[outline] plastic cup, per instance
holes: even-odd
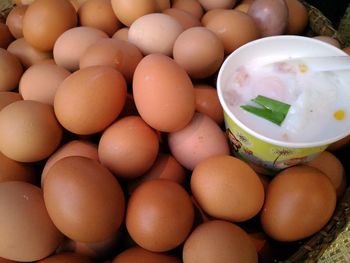
[[[310,161],[320,153],[326,149],[328,145],[350,134],[350,123],[343,130],[335,131],[331,130],[322,141],[296,142],[281,141],[267,137],[259,133],[242,123],[230,110],[225,100],[223,90],[228,83],[233,73],[240,67],[245,65],[253,60],[261,59],[265,62],[273,62],[284,59],[301,57],[324,56],[347,55],[343,51],[333,46],[315,39],[299,36],[294,36],[282,35],[262,38],[248,43],[235,50],[226,58],[219,71],[217,82],[217,90],[220,102],[224,111],[225,125],[231,148],[233,154],[247,162],[259,173],[272,175],[285,168]]]

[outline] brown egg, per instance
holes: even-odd
[[[59,254],[53,255],[39,261],[37,262],[40,263],[92,263],[92,262],[88,257],[81,255],[77,253],[63,253]]]
[[[350,140],[350,135],[349,135],[345,137],[344,138],[337,141],[331,144],[327,147],[327,150],[332,152],[337,151],[343,148],[347,145],[349,144]]]
[[[16,263],[19,261],[15,261],[6,259],[0,257],[0,263]]]
[[[117,177],[132,178],[140,176],[146,172],[153,164],[156,160],[159,148],[159,141],[157,135],[152,128],[147,125],[139,116],[130,116],[129,117],[125,117],[117,121],[105,130],[102,135],[98,147],[98,152],[101,163],[111,170]]]
[[[89,0],[69,0],[77,12],[79,10],[80,6],[86,2],[87,1]]]
[[[93,27],[102,30],[110,36],[112,36],[118,29],[122,27],[122,25],[114,13],[112,7],[110,0],[90,0],[83,3],[80,7],[78,12],[80,25],[85,26]]]
[[[1,71],[0,78],[0,91],[9,91],[14,89],[17,87],[21,77],[23,73],[23,69],[21,64],[19,60],[18,60],[16,56],[4,49],[0,48],[0,73]]]
[[[82,55],[86,51],[88,47],[95,43],[99,40],[108,37],[106,33],[98,29],[90,27],[76,27],[68,30],[61,34],[55,43],[53,51],[53,55],[56,63],[60,66],[64,67],[70,71],[74,71],[79,69],[79,62]]]
[[[33,167],[31,165],[18,162],[15,161],[7,157],[0,152],[0,184],[1,182],[10,181],[22,181],[34,184],[36,181],[35,171]]]
[[[215,88],[209,85],[203,84],[196,84],[198,85],[194,85],[195,91],[195,95],[196,111],[205,114],[211,118],[219,125],[220,125],[224,122],[223,110],[218,98],[217,92]]]
[[[159,178],[172,180],[180,184],[184,184],[185,180],[186,172],[184,168],[181,165],[172,155],[168,154],[160,154],[150,169],[142,176],[128,182],[128,190],[131,194],[138,186],[146,181]]]
[[[296,0],[286,0],[286,3],[288,7],[288,21],[286,33],[289,34],[293,34],[297,35],[302,33],[306,27],[308,23],[308,12],[306,8],[300,1]]]
[[[191,14],[187,12],[177,8],[170,8],[165,10],[164,9],[163,13],[168,15],[172,17],[178,21],[184,30],[185,30],[192,27],[201,26],[201,24],[198,18]]]
[[[107,239],[99,242],[92,243],[80,242],[69,239],[64,242],[57,250],[59,253],[66,252],[74,252],[96,260],[104,258],[109,255],[118,248],[119,241],[120,237],[120,230],[118,233]]]
[[[346,46],[348,47],[344,47],[342,50],[349,55],[350,55],[350,46]]]
[[[48,51],[52,50],[56,41],[61,34],[70,28],[77,26],[77,15],[73,5],[69,1],[63,0],[37,0],[28,7],[23,18],[23,34],[26,41],[31,45],[39,50]]]
[[[347,184],[347,179],[344,168],[342,164],[338,158],[333,154],[327,151],[323,151],[325,152],[320,153],[316,158],[307,163],[307,165],[318,169],[326,175],[328,176],[336,190],[337,196],[339,198],[342,196],[346,188]]]
[[[138,18],[144,15],[152,13],[154,13],[159,10],[157,9],[159,8],[158,3],[156,0],[111,0],[112,7],[114,12],[117,17],[124,25],[129,26]]]
[[[120,29],[113,34],[112,38],[116,38],[121,40],[128,41],[128,33],[129,29],[128,27],[124,27]]]
[[[23,36],[23,29],[22,31],[23,25],[23,18],[26,11],[28,7],[27,5],[23,5],[21,6],[15,6],[10,12],[7,17],[6,22],[7,25],[11,33],[16,39],[24,37]]]
[[[255,0],[250,6],[247,13],[254,21],[258,27],[261,33],[261,36],[264,37],[283,34],[286,32],[288,21],[288,7],[285,0]]]
[[[159,13],[151,13],[143,16],[134,21],[130,26],[128,33],[128,41],[132,43],[139,48],[144,55],[155,53],[161,53],[170,56],[172,55],[173,48],[175,41],[180,34],[183,30],[182,26],[176,19],[171,16],[165,14]]]
[[[162,11],[166,9],[170,8],[171,5],[170,0],[156,0],[156,1],[158,8],[156,8],[160,11]]]
[[[173,249],[182,243],[189,234],[193,224],[194,218],[194,211],[192,202],[190,197],[184,188],[177,183],[164,179],[154,179],[141,184],[133,193],[130,197],[126,213],[126,225],[128,232],[132,238],[137,244],[146,249],[155,252],[164,252]]]
[[[186,30],[179,35],[174,43],[173,54],[174,59],[180,66],[186,70],[190,77],[200,79],[209,77],[219,70],[224,58],[224,46],[220,39],[210,30],[204,27],[193,27]]]
[[[238,2],[238,5],[237,5],[233,8],[238,11],[240,11],[246,13],[248,12],[250,5],[255,1],[253,0],[243,0]]]
[[[167,132],[172,132],[184,128],[192,119],[195,109],[195,96],[192,82],[185,70],[180,67],[173,59],[161,54],[152,54],[143,58],[135,70],[133,82],[133,93],[136,106],[142,118],[152,127],[160,131]]]
[[[80,58],[80,68],[83,68],[91,66],[100,65],[110,66],[113,67],[122,73],[128,83],[132,82],[133,75],[137,65],[141,60],[143,56],[139,49],[131,43],[118,39],[110,38],[106,38],[98,41],[89,47]]]
[[[84,135],[92,134],[103,130],[115,120],[120,113],[125,103],[127,90],[125,80],[120,72],[108,66],[93,66],[87,68],[81,69],[73,73],[62,82],[57,91],[54,101],[54,108],[56,116],[60,123],[68,130],[74,133]]]
[[[66,77],[67,78],[71,73],[64,68],[54,64],[34,64],[26,70],[21,78],[19,85],[19,91],[22,96],[24,100],[32,100],[37,101],[48,104],[53,105],[56,92],[59,86],[63,81]]]
[[[126,250],[125,250],[119,254],[114,258],[113,263],[131,263],[135,262],[142,263],[156,263],[154,262],[161,263],[182,263],[179,259],[174,256],[164,253],[158,253],[149,251],[140,247],[133,247]]]
[[[234,10],[222,10],[218,15],[214,15],[208,18],[208,21],[205,23],[202,22],[208,29],[214,32],[223,43],[226,54],[230,53],[242,45],[247,43],[260,37],[260,32],[256,24],[252,18],[248,15],[242,12]]]
[[[36,63],[42,60],[48,59],[52,58],[52,52],[50,52],[42,51],[32,46],[23,38],[19,38],[11,43],[8,47],[7,50],[11,53],[13,54],[19,59],[23,66],[27,68]]]
[[[4,23],[1,23],[0,21],[0,48],[7,49],[7,48],[9,45],[14,39],[10,31],[9,30],[8,26]]]
[[[51,106],[38,102],[26,100],[22,100],[11,103],[0,111],[0,150],[3,154],[12,159],[21,162],[35,162],[47,158],[58,146],[61,140],[62,134],[62,130],[55,117],[53,109]]]
[[[48,172],[53,165],[58,161],[66,157],[71,156],[81,156],[96,160],[99,160],[98,157],[97,145],[91,142],[83,140],[73,140],[63,145],[57,150],[50,157],[46,162],[42,171],[41,178],[41,183],[42,187],[44,185],[44,181]]]
[[[196,0],[174,0],[172,6],[172,8],[176,8],[187,12],[191,14],[199,19],[201,18],[204,12],[202,7],[200,3]]]
[[[261,212],[261,223],[265,233],[274,239],[280,241],[296,241],[307,237],[321,230],[331,217],[334,211],[336,203],[336,193],[334,187],[328,177],[316,168],[305,166],[296,166],[287,169],[279,173],[270,183],[268,189],[264,206]]]
[[[231,156],[220,155],[222,156],[214,156],[207,159],[198,164],[193,171],[191,179],[191,189],[193,195],[203,210],[208,214],[216,218],[221,219],[238,222],[245,221],[255,216],[261,209],[264,202],[264,188],[258,176],[251,167],[241,160]]]
[[[201,113],[195,113],[190,123],[182,129],[178,131],[169,133],[168,138],[168,144],[171,152],[180,164],[192,171],[199,163],[208,158],[217,155],[230,155],[228,142],[224,132],[221,129],[211,118]]]
[[[20,94],[16,92],[7,92],[1,91],[0,94],[0,111],[6,106],[12,103],[13,102],[20,100],[22,100],[22,98]]]
[[[23,5],[29,5],[35,1],[36,0],[15,0],[16,5],[20,6]]]
[[[206,26],[208,23],[210,21],[216,16],[220,14],[221,10],[222,11],[226,9],[213,9],[208,11],[203,15],[201,19],[201,24],[202,22],[203,26]]]
[[[0,233],[1,238],[0,247],[0,256],[7,259],[27,262],[39,260],[51,254],[59,245],[62,239],[62,235],[53,224],[46,210],[41,189],[29,183],[12,181],[13,182],[4,182],[0,183],[0,212],[1,216]]]
[[[214,0],[216,1],[210,0],[198,0],[198,1],[205,10],[222,9],[232,9],[235,5],[237,1],[238,0]]]
[[[246,232],[236,225],[226,221],[216,220],[212,220],[204,223],[195,228],[195,229],[186,240],[183,250],[183,263],[194,263],[196,262],[207,263],[217,262],[224,263],[238,262],[243,263],[251,263],[258,262],[258,256],[254,245]]]
[[[320,36],[316,36],[312,38],[322,41],[326,43],[334,46],[338,48],[342,47],[341,46],[338,40],[329,36],[321,35]]]
[[[111,172],[95,160],[79,156],[70,156],[57,161],[51,168],[47,174],[44,185],[44,199],[49,215],[58,229],[68,237],[74,240],[84,242],[97,242],[105,240],[115,234],[123,221],[125,204],[124,195],[120,185]]]

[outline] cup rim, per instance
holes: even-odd
[[[241,46],[229,54],[225,59],[219,70],[217,79],[216,83],[217,91],[220,103],[228,117],[238,125],[246,132],[255,137],[267,143],[275,145],[282,147],[297,148],[309,148],[328,145],[345,137],[350,135],[350,132],[344,132],[338,136],[334,136],[325,140],[321,140],[313,142],[287,142],[271,138],[260,134],[253,130],[248,127],[243,123],[232,113],[227,105],[223,95],[221,82],[223,77],[223,72],[225,71],[230,60],[232,60],[237,53],[243,50],[260,43],[273,41],[281,39],[286,39],[291,41],[296,40],[300,40],[312,42],[318,45],[323,46],[329,49],[333,49],[335,53],[337,53],[340,55],[347,55],[345,52],[338,48],[322,41],[308,37],[295,35],[279,35],[277,36],[270,36],[257,39],[249,42]]]

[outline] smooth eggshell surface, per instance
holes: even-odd
[[[264,190],[262,182],[258,176],[250,166],[241,160],[231,156],[220,155],[222,156],[214,156],[206,159],[197,165],[193,171],[190,184],[193,195],[201,207],[206,213],[215,218],[237,222],[245,221],[257,215],[264,203]]]
[[[69,156],[81,156],[96,160],[99,160],[98,157],[97,145],[89,141],[81,140],[73,140],[63,145],[58,149],[50,156],[46,162],[42,171],[41,178],[41,183],[43,187],[44,183],[47,174],[50,169],[57,161]]]
[[[280,241],[293,241],[305,238],[319,231],[326,224],[333,214],[336,204],[336,192],[329,178],[323,173],[316,168],[305,166],[296,166],[287,169],[279,173],[270,183],[266,195],[266,199],[261,214],[261,223],[265,233],[274,239]]]
[[[54,102],[54,109],[58,120],[66,129],[74,133],[84,135],[92,134],[103,130],[115,120],[122,110],[125,103],[127,90],[125,79],[121,73],[113,68],[108,66],[93,66],[81,69],[73,73],[63,81],[57,90]]]
[[[24,181],[30,183],[35,183],[37,178],[35,172],[35,170],[31,165],[19,162],[17,162],[7,157],[0,152],[0,182],[11,181]]]
[[[152,252],[137,246],[136,246],[122,252],[114,258],[113,263],[128,263],[132,262],[145,263],[155,263],[153,262],[162,263],[180,263],[181,261],[175,257],[171,255],[169,255],[165,253],[160,253]]]
[[[173,249],[182,243],[187,237],[191,230],[194,219],[194,208],[190,196],[182,186],[172,181],[164,179],[154,179],[144,183],[137,188],[130,197],[126,213],[126,225],[128,232],[134,241],[142,247],[153,252],[164,252]]]
[[[14,160],[22,162],[34,162],[42,160],[48,157],[58,146],[62,137],[62,129],[56,119],[52,106],[35,101],[25,100],[19,100],[8,105],[0,111],[0,151],[8,157]]]
[[[133,75],[137,65],[141,60],[143,56],[139,49],[136,46],[129,42],[118,39],[110,38],[105,38],[107,39],[102,39],[97,42],[89,47],[84,53],[80,59],[80,69],[91,66],[100,65],[110,66],[121,72],[125,78],[128,83],[132,82]]]
[[[24,182],[13,182],[2,182],[0,185],[0,214],[2,215],[0,221],[0,235],[2,240],[0,243],[0,256],[12,260],[28,262],[39,260],[48,256],[58,247],[63,238],[63,236],[57,229],[51,220],[48,214],[45,206],[41,189],[31,184]]]
[[[131,193],[141,184],[146,181],[159,178],[168,179],[176,182],[180,184],[184,184],[185,180],[186,172],[184,168],[181,165],[172,155],[168,154],[159,154],[156,160],[152,166],[145,174],[140,177],[135,179],[128,182],[128,191]]]
[[[147,55],[153,53],[159,53],[164,54],[170,56],[172,55],[173,48],[175,41],[179,35],[183,30],[183,28],[177,20],[170,16],[165,14],[159,13],[153,13],[151,14],[145,15],[139,18],[132,23],[129,29],[128,36],[128,41],[134,44],[141,50],[144,55]]]
[[[117,17],[124,25],[129,26],[138,18],[142,16],[147,14],[154,13],[158,10],[159,6],[156,0],[111,0],[112,7],[114,12]]]
[[[83,3],[80,7],[78,11],[80,25],[85,26],[93,27],[102,30],[110,36],[112,36],[118,29],[122,27],[121,23],[118,19],[113,11],[112,6],[110,0],[90,0]]]
[[[33,65],[26,70],[22,76],[19,85],[19,92],[25,100],[32,100],[37,101],[51,105],[53,105],[56,92],[59,86],[63,81],[66,78],[70,75],[70,72],[64,68],[53,64],[39,64],[41,63]]]
[[[84,53],[88,47],[95,43],[99,40],[103,38],[107,38],[109,36],[101,30],[94,28],[85,26],[81,26],[70,29],[61,34],[55,43],[53,50],[53,54],[55,62],[60,66],[64,67],[70,71],[76,71],[79,67],[79,62],[81,57]]]
[[[19,93],[15,92],[9,92],[4,91],[0,92],[0,111],[6,106],[12,103],[13,102],[20,100],[22,100],[22,96]]]
[[[24,37],[23,36],[23,29],[22,31],[23,25],[23,17],[28,7],[27,5],[22,5],[24,6],[16,6],[11,10],[6,19],[6,23],[11,33],[16,39]]]
[[[193,27],[186,30],[179,35],[175,42],[173,50],[173,55],[174,59],[181,67],[185,69],[192,78],[202,79],[210,76],[217,72],[223,61],[224,57],[224,47],[220,39],[210,30],[204,27]]]
[[[98,147],[98,152],[101,163],[111,170],[117,177],[134,178],[143,175],[153,164],[156,160],[159,148],[159,140],[155,131],[150,127],[138,116],[129,116],[118,120],[106,129],[102,135]]]
[[[209,157],[217,155],[229,155],[230,153],[227,139],[224,133],[215,121],[209,117],[201,113],[195,113],[193,118],[187,126],[178,131],[169,133],[168,138],[168,142],[170,150],[176,159],[185,167],[190,170],[192,170],[201,162]]]
[[[0,21],[0,48],[2,48],[6,49],[9,45],[14,39],[8,27],[5,23],[1,23]]]
[[[226,10],[228,9],[219,11],[217,15],[215,15],[208,19],[205,26],[209,29],[215,33],[222,42],[224,46],[225,51],[226,55],[232,52],[239,47],[247,43],[260,37],[260,31],[257,26],[253,19],[248,15],[242,12],[234,10]]]
[[[296,0],[286,0],[286,3],[288,7],[288,13],[287,34],[301,34],[304,30],[306,27],[308,23],[308,12],[306,8],[300,1]]]
[[[26,11],[23,18],[23,33],[24,37],[29,44],[40,50],[49,51],[53,49],[55,42],[62,33],[71,28],[76,26],[78,21],[76,12],[73,6],[69,1],[63,0],[37,0],[31,4]]]
[[[39,62],[40,61],[52,58],[52,52],[50,51],[43,51],[36,48],[31,45],[23,38],[19,38],[14,41],[8,46],[7,50],[18,58],[24,67],[27,68],[34,64]]]
[[[75,253],[63,253],[59,254],[53,255],[42,260],[38,261],[38,263],[92,263],[92,262],[88,257]]]
[[[217,1],[209,0],[198,0],[198,1],[206,11],[210,10],[222,8],[223,9],[232,9],[235,5],[237,1],[238,0],[215,0]]]
[[[14,55],[7,51],[7,50],[0,48],[0,73],[1,71],[0,78],[0,91],[7,91],[14,90],[17,86],[23,73],[23,69],[21,64],[18,58]]]
[[[244,263],[258,263],[258,255],[255,247],[247,233],[238,226],[227,221],[213,220],[204,223],[195,228],[186,241],[183,248],[183,262],[186,263],[197,263],[195,262],[208,263],[216,262],[225,263],[237,262]]]
[[[255,0],[250,6],[247,13],[251,17],[252,17],[254,21],[258,27],[263,37],[278,35],[284,34],[287,28],[288,22],[288,7],[285,0]]]
[[[201,18],[204,12],[204,11],[200,3],[196,0],[174,0],[172,6],[172,8],[176,8],[182,10],[191,14],[199,19]]]
[[[73,240],[85,242],[95,242],[102,241],[112,236],[119,229],[124,217],[125,200],[123,192],[119,183],[110,171],[95,160],[79,156],[70,156],[57,161],[51,168],[47,174],[44,184],[44,200],[49,214],[54,223],[60,231]]]
[[[347,179],[344,167],[343,166],[339,159],[333,154],[327,151],[323,151],[325,152],[320,153],[316,158],[307,163],[307,165],[318,169],[328,176],[335,188],[337,193],[337,197],[340,199],[346,188],[347,184]]]
[[[133,81],[133,93],[136,106],[142,118],[152,127],[160,131],[169,132],[179,130],[186,126],[192,118],[195,110],[195,96],[192,82],[185,70],[180,67],[173,59],[161,54],[152,54],[143,58],[136,68]]]
[[[213,119],[218,125],[219,125],[223,124],[224,118],[223,110],[218,97],[217,91],[213,86],[202,84],[198,84],[193,87],[195,87],[196,107],[196,111],[207,115]]]
[[[172,17],[180,23],[180,24],[183,28],[185,30],[191,27],[200,26],[201,26],[201,24],[198,18],[187,12],[180,9],[174,8],[169,8],[165,10],[163,10],[163,13],[168,15]]]

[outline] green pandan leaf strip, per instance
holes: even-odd
[[[284,115],[277,112],[277,113],[270,110],[264,108],[260,108],[249,105],[242,105],[241,108],[257,116],[261,117],[274,123],[280,126],[282,123],[285,117]]]
[[[267,109],[271,110],[271,111],[280,113],[285,115],[286,116],[289,110],[290,106],[290,105],[280,101],[273,99],[260,95],[258,95],[255,99],[251,100],[253,101]]]
[[[257,107],[250,105],[242,105],[241,108],[255,115],[270,121],[280,126],[283,122],[289,110],[290,106],[290,105],[283,102],[281,102],[277,100],[271,99],[267,97],[259,95],[255,99],[251,100],[256,103],[262,107]]]

